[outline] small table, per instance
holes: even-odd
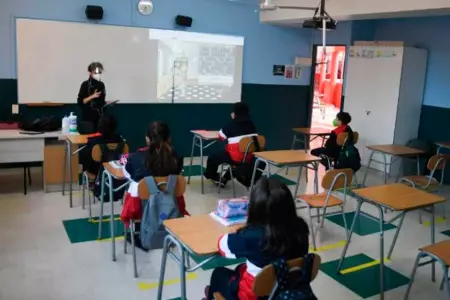
[[[201,165],[200,164],[201,174],[201,191],[204,195],[204,180],[203,176],[204,172],[203,167],[203,150],[209,147],[216,142],[219,138],[219,131],[195,130],[191,130],[192,135],[193,133],[193,138],[191,154],[190,165],[190,171],[187,183],[189,184],[190,182],[194,155],[195,147],[199,147],[200,151]],[[204,146],[202,141],[207,141],[208,143]]]
[[[318,194],[318,166],[321,158],[311,155],[300,150],[278,150],[274,151],[255,152],[254,155],[257,159],[256,159],[251,182],[250,191],[252,188],[254,183],[255,175],[257,170],[267,173],[269,177],[272,175],[280,173],[284,169],[290,167],[299,167],[299,170],[294,195],[297,195],[301,177],[302,169],[305,165],[306,168],[314,170],[315,173],[314,184],[315,193]],[[259,169],[258,166],[259,162],[264,162],[267,164],[267,168],[263,169]],[[273,166],[280,168],[278,171],[272,174],[270,167]],[[313,166],[311,167],[307,166],[310,164]]]
[[[102,172],[101,183],[101,194],[100,198],[101,206],[99,220],[98,234],[98,238],[101,239],[102,237],[103,206],[104,202],[104,188],[105,186],[109,188],[109,198],[111,206],[110,219],[110,224],[112,252],[112,260],[116,261],[115,237],[114,218],[114,205],[113,196],[114,192],[118,191],[128,186],[130,182],[124,175],[123,168],[115,168],[108,162],[103,163],[104,171]],[[120,180],[126,180],[126,182],[118,187],[114,188],[113,185],[113,178]]]
[[[449,149],[450,149],[450,142],[436,142],[435,144],[437,145],[437,149],[436,150],[437,154],[439,154],[442,148]]]
[[[398,145],[371,145],[366,147],[372,151],[369,157],[368,163],[366,168],[362,185],[365,186],[368,170],[370,167],[371,162],[383,164],[384,179],[384,183],[387,184],[387,166],[391,165],[395,161],[387,162],[387,156],[397,157],[401,158],[403,164],[403,158],[416,156],[417,170],[417,175],[420,175],[420,161],[419,156],[426,153],[424,151],[406,146]],[[373,159],[373,154],[378,153],[383,156],[383,161],[378,161]],[[399,170],[398,176],[400,176],[401,167]]]
[[[63,175],[62,194],[64,197],[65,193],[66,173],[66,169],[68,166],[69,180],[69,204],[71,209],[73,206],[73,191],[72,180],[73,182],[72,173],[72,156],[78,153],[78,152],[84,148],[80,148],[74,152],[72,152],[73,145],[83,145],[87,144],[88,136],[90,135],[82,135],[77,134],[73,135],[67,135],[64,137],[66,144],[64,157],[63,168]]]
[[[165,274],[166,263],[168,254],[179,265],[180,271],[181,299],[186,300],[186,272],[193,272],[212,260],[217,256],[218,252],[217,242],[221,235],[234,232],[243,225],[240,225],[227,227],[214,220],[210,215],[200,215],[198,216],[186,217],[164,221],[164,225],[168,234],[164,241],[161,263],[157,299],[162,300],[163,285]],[[189,254],[193,254],[206,257],[203,261],[192,267],[187,263]],[[177,256],[170,247],[174,244],[179,251]]]
[[[379,212],[379,224],[380,228],[379,232],[380,250],[379,248],[380,260],[380,299],[384,300],[384,227],[384,213],[383,208],[399,212],[399,214],[385,223],[393,223],[395,220],[400,219],[394,238],[387,256],[390,260],[400,230],[406,213],[411,211],[430,207],[432,215],[431,220],[431,244],[435,243],[435,222],[434,205],[445,202],[445,198],[437,195],[428,193],[405,185],[396,183],[392,184],[356,189],[352,191],[356,196],[357,202],[358,200],[356,211],[338,267],[338,272],[340,272],[350,243],[352,234],[363,204],[367,203],[376,207]],[[432,267],[432,273],[433,281],[435,271],[433,262]]]

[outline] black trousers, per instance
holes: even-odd
[[[206,169],[204,173],[205,178],[215,180],[219,180],[218,167],[222,164],[226,163],[231,164],[229,165],[234,164],[227,151],[223,150],[218,152],[214,153],[208,157]],[[224,177],[226,179],[230,179],[230,174],[227,172]]]
[[[217,267],[213,272],[211,277],[209,293],[207,296],[207,300],[214,300],[214,293],[219,293],[227,300],[237,300],[238,283],[239,279],[237,276],[237,271],[222,267]]]
[[[330,163],[333,164],[335,160],[337,160],[339,153],[335,153],[337,152],[333,150],[325,147],[319,147],[321,148],[312,149],[311,152],[312,155],[319,157],[323,155],[324,155],[330,158]],[[326,158],[322,158],[321,163],[328,170],[330,166],[328,166],[328,161]]]

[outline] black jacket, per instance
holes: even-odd
[[[99,119],[99,114],[98,109],[105,105],[105,100],[106,92],[104,83],[91,78],[88,79],[81,84],[78,96],[77,102],[79,106],[82,110],[82,121],[94,122]],[[83,103],[83,99],[84,99],[95,93],[96,90],[102,93],[98,98],[94,99],[88,103]]]

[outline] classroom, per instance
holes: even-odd
[[[0,250],[0,300],[46,299],[155,299],[159,300],[198,299],[279,299],[366,299],[397,300],[450,299],[449,266],[450,262],[449,173],[446,163],[450,152],[450,133],[445,120],[450,119],[450,88],[444,73],[450,66],[450,40],[446,31],[450,26],[450,5],[441,1],[369,1],[356,5],[354,1],[266,0],[39,0],[0,0]],[[314,296],[287,295],[287,290],[298,291],[298,280],[288,286],[278,276],[280,260],[260,258],[262,245],[241,255],[231,249],[232,238],[244,233],[239,228],[249,221],[255,194],[272,196],[267,187],[289,188],[289,203],[266,210],[270,220],[282,220],[280,206],[290,207],[309,232],[288,231],[293,236],[308,236],[306,251],[299,251],[289,276],[306,278]],[[216,290],[211,277],[224,267],[234,271],[228,283],[240,285]],[[175,201],[156,213],[150,204],[159,199]],[[225,216],[238,205],[246,209],[235,219]],[[155,249],[142,250],[155,229]],[[333,28],[323,34],[321,17]],[[148,183],[152,174],[162,185],[155,187]],[[331,139],[335,143],[333,155],[326,152]],[[159,215],[160,227],[151,227]],[[305,264],[312,269],[303,274]]]

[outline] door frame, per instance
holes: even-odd
[[[308,102],[308,113],[307,123],[311,128],[313,111],[314,91],[315,71],[317,64],[317,53],[318,47],[322,47],[322,44],[314,43],[312,49],[312,63],[310,73],[310,98]],[[342,110],[344,103],[345,98],[344,91],[345,82],[347,66],[348,58],[348,50],[350,46],[346,44],[328,44],[325,46],[335,47],[333,46],[345,47],[344,69],[343,72],[343,89],[341,99],[341,105],[340,110]]]

